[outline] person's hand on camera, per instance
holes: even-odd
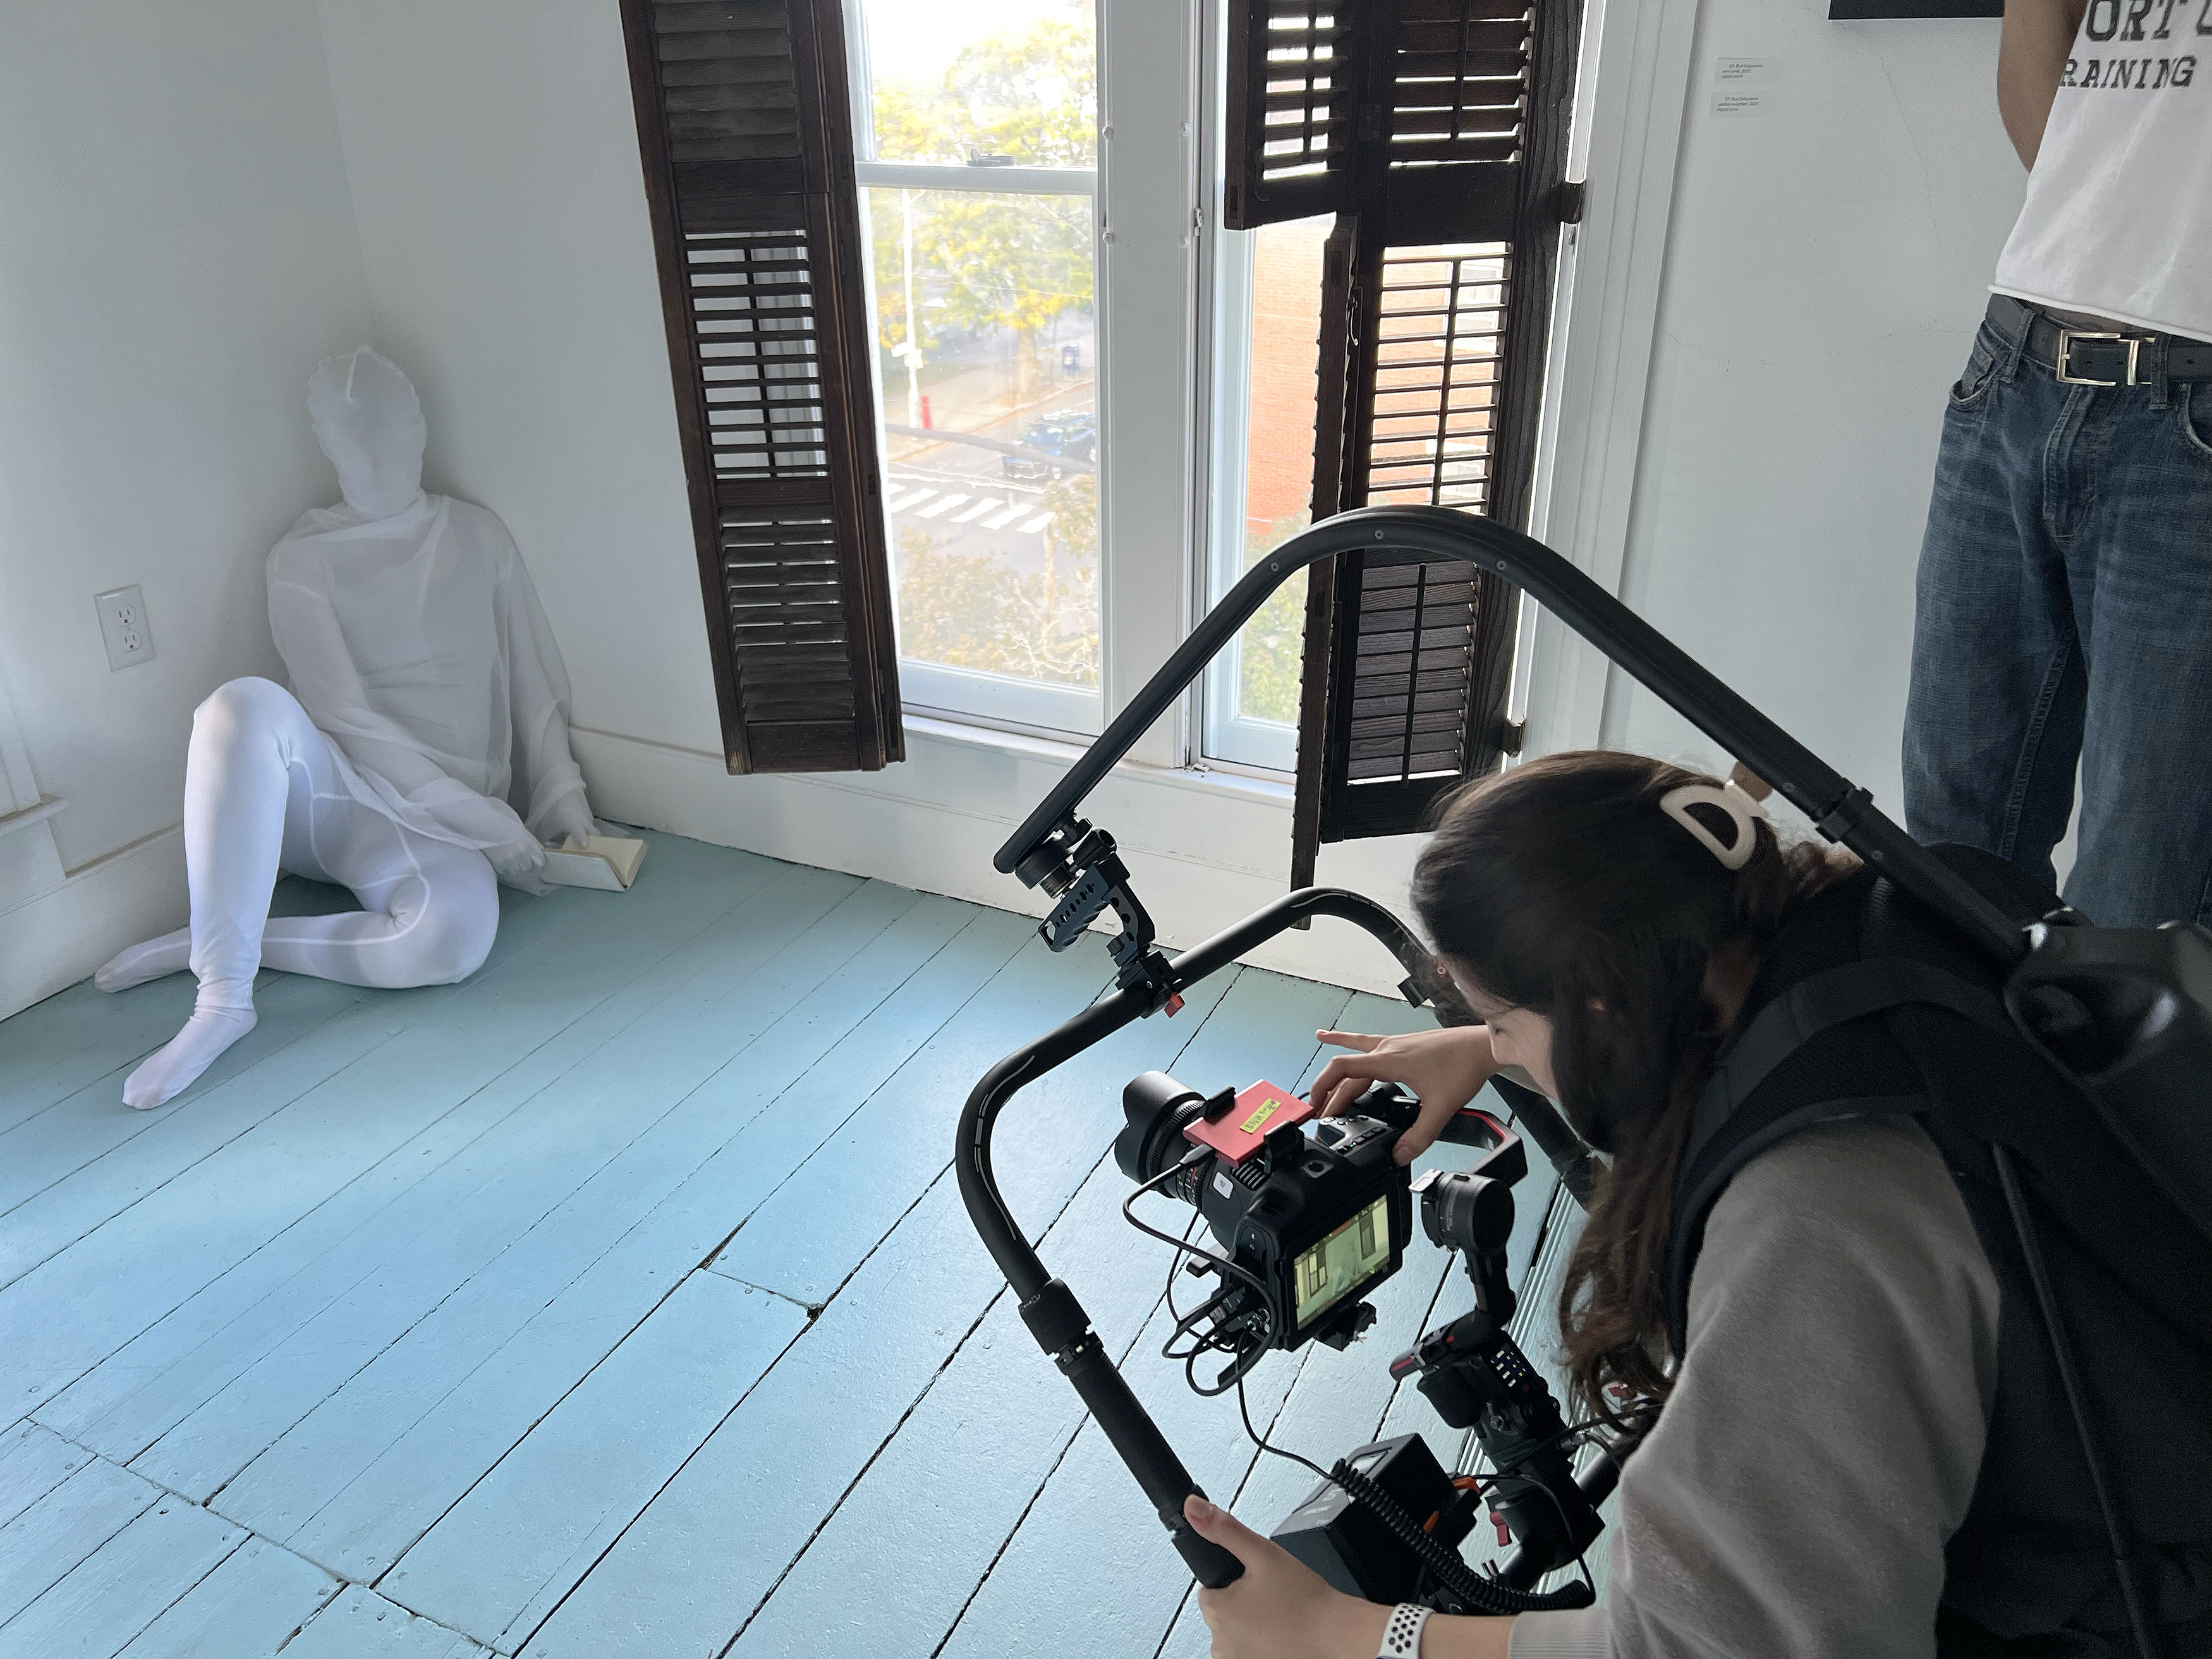
[[[1499,1069],[1486,1026],[1460,1026],[1385,1036],[1325,1030],[1316,1034],[1322,1042],[1358,1051],[1331,1059],[1316,1079],[1310,1097],[1319,1116],[1333,1116],[1349,1109],[1358,1097],[1372,1082],[1394,1082],[1409,1088],[1420,1100],[1420,1116],[1396,1143],[1395,1158],[1405,1164],[1429,1148],[1451,1119]]]
[[[1338,1592],[1283,1548],[1249,1528],[1225,1510],[1194,1494],[1185,1504],[1185,1516],[1200,1534],[1237,1556],[1245,1567],[1242,1576],[1225,1588],[1199,1589],[1199,1607],[1212,1636],[1212,1659],[1365,1659],[1377,1650],[1390,1608]]]

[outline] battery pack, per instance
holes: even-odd
[[[1334,1482],[1323,1482],[1270,1536],[1339,1591],[1385,1604],[1413,1599],[1420,1588],[1422,1567],[1411,1548]],[[1376,1484],[1411,1517],[1448,1548],[1455,1548],[1471,1528],[1477,1505],[1468,1503],[1417,1432],[1363,1446],[1347,1459],[1354,1470]]]

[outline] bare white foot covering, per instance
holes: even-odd
[[[94,981],[98,989],[106,992],[118,992],[188,969],[191,937],[189,927],[126,948],[94,972]]]
[[[165,1103],[192,1084],[222,1052],[252,1030],[258,1018],[252,1008],[239,1010],[220,1009],[195,1012],[173,1040],[146,1060],[131,1074],[124,1087],[124,1103],[137,1109],[149,1109]]]

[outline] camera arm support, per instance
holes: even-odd
[[[1441,507],[1363,508],[1327,519],[1274,550],[1218,602],[996,854],[995,866],[1052,894],[1058,902],[1042,931],[1054,950],[1066,948],[1110,906],[1122,926],[1109,946],[1117,967],[1117,990],[1072,1020],[1000,1062],[971,1091],[961,1118],[954,1161],[971,1220],[1015,1291],[1024,1322],[1073,1383],[1151,1499],[1200,1583],[1218,1587],[1242,1571],[1234,1558],[1190,1531],[1180,1511],[1193,1480],[1106,1356],[1073,1291],[1050,1276],[1007,1211],[991,1170],[990,1139],[997,1115],[1018,1089],[1135,1019],[1173,1005],[1178,992],[1311,914],[1351,919],[1385,944],[1409,969],[1409,1001],[1431,963],[1396,920],[1363,897],[1332,889],[1302,889],[1171,962],[1156,948],[1151,919],[1135,896],[1111,838],[1076,816],[1078,806],[1279,586],[1298,569],[1335,554],[1358,552],[1373,564],[1467,561],[1528,593],[1764,777],[1768,777],[1830,837],[1911,884],[1966,939],[2000,962],[2018,963],[2028,942],[2010,920],[1874,808],[1869,793],[1850,783],[1555,552],[1493,520]],[[1573,1136],[1542,1102],[1547,1132],[1537,1135],[1571,1188],[1586,1191],[1587,1166],[1570,1170]]]
[[[1497,1474],[1493,1509],[1524,1542],[1518,1557],[1533,1569],[1523,1584],[1581,1556],[1602,1527],[1594,1505],[1577,1484],[1558,1402],[1506,1329],[1517,1304],[1507,1275],[1506,1252],[1515,1223],[1513,1186],[1527,1171],[1527,1154],[1517,1133],[1493,1124],[1498,1139],[1486,1156],[1464,1172],[1431,1170],[1416,1180],[1423,1225],[1431,1242],[1459,1254],[1474,1287],[1475,1307],[1424,1336],[1389,1368],[1395,1381],[1413,1380],[1449,1427],[1473,1431]]]
[[[1176,1547],[1200,1583],[1216,1588],[1233,1581],[1243,1570],[1234,1557],[1191,1530],[1182,1515],[1182,1503],[1199,1488],[1106,1353],[1073,1291],[1048,1272],[1014,1220],[994,1180],[990,1142],[998,1115],[1018,1091],[1162,1005],[1150,980],[1121,988],[1051,1031],[1001,1060],[975,1086],[962,1112],[956,1147],[956,1175],[971,1222],[1013,1290],[1024,1322],[1074,1387],[1150,1499]],[[1370,899],[1340,890],[1313,887],[1291,893],[1164,965],[1169,997],[1177,994],[1309,916],[1328,915],[1351,921],[1385,945],[1416,980],[1428,969],[1428,954],[1401,922]]]

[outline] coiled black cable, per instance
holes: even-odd
[[[1546,1592],[1518,1590],[1479,1576],[1455,1552],[1446,1547],[1409,1516],[1380,1486],[1353,1468],[1348,1460],[1339,1460],[1328,1477],[1389,1529],[1419,1559],[1429,1573],[1474,1614],[1508,1616],[1527,1612],[1579,1608],[1590,1606],[1596,1598],[1589,1583],[1579,1580]]]

